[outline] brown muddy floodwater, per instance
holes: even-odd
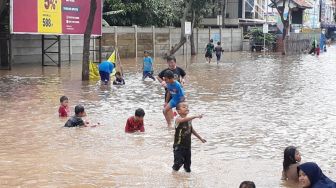
[[[101,88],[98,82],[81,82],[81,65],[75,62],[70,66],[65,63],[61,69],[36,65],[14,66],[12,71],[0,71],[0,187],[149,187],[204,187],[237,188],[242,180],[253,180],[259,188],[271,188],[286,187],[280,179],[282,167],[283,148],[290,145],[298,146],[302,154],[303,161],[316,161],[330,178],[336,181],[336,47],[332,46],[328,51],[318,56],[304,55],[285,57],[278,55],[268,55],[244,53],[224,53],[224,62],[216,66],[216,63],[206,64],[202,54],[193,59],[186,69],[188,76],[185,88],[191,114],[205,113],[205,118],[193,120],[194,127],[208,142],[203,144],[194,137],[192,141],[192,173],[188,174],[183,171],[172,173],[173,156],[172,149],[174,130],[167,128],[162,113],[164,91],[158,82],[142,81],[140,71],[134,59],[123,60],[127,85],[121,87]],[[63,128],[66,119],[59,119],[57,111],[61,94],[69,97],[72,112],[76,104],[84,103],[90,122],[100,122],[103,126],[92,128]],[[145,134],[124,134],[125,121],[139,107],[145,108]],[[166,66],[164,60],[157,58],[155,62],[156,74]],[[179,56],[178,65],[184,68],[185,64],[183,58]]]

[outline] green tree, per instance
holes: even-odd
[[[182,14],[180,22],[181,22],[181,33],[180,42],[173,47],[170,51],[170,54],[174,54],[187,40],[184,34],[184,22],[188,20],[189,21],[191,21],[192,28],[192,32],[190,38],[191,51],[191,55],[195,55],[196,51],[195,47],[194,40],[193,28],[195,28],[199,27],[202,20],[205,15],[207,15],[209,10],[213,8],[214,4],[211,4],[211,0],[184,0],[182,8],[183,6]]]
[[[149,26],[153,25],[156,26],[161,27],[174,24],[173,23],[176,18],[173,9],[170,3],[166,3],[162,0],[131,0],[133,1],[127,0],[108,0],[105,1],[103,10],[104,12],[118,10],[122,10],[124,11],[117,15],[105,15],[104,18],[110,25],[125,26],[137,25],[142,26]]]

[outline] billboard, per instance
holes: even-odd
[[[60,35],[64,34],[75,35],[82,35],[85,31],[90,10],[90,0],[11,0],[11,33],[24,34],[45,34]],[[101,35],[102,5],[102,0],[97,0],[97,7],[92,31],[92,35]]]

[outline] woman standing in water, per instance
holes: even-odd
[[[286,180],[289,183],[298,183],[298,178],[297,167],[300,165],[301,157],[300,153],[295,146],[289,146],[285,148],[284,152],[283,169],[282,176],[282,180]]]

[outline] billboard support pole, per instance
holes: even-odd
[[[54,37],[57,37],[55,38],[48,38],[44,35],[42,35],[42,66],[53,66],[51,65],[47,65],[45,62],[45,56],[47,57],[55,64],[59,67],[61,66],[61,40],[59,35]],[[47,51],[52,47],[56,44],[56,43],[58,44],[57,51]],[[58,58],[58,62],[56,61],[49,55],[47,54],[57,54]],[[46,48],[45,41],[48,40],[52,41],[52,43],[47,47]]]
[[[57,63],[58,67],[61,67],[61,36],[59,35],[57,36],[58,46],[58,65]]]
[[[69,57],[68,55],[69,61],[69,65],[71,62],[72,51],[71,42],[71,37],[69,34],[68,39],[68,45],[69,49],[68,53]]]
[[[99,62],[102,62],[102,36],[100,36],[98,37],[99,43]]]
[[[44,53],[44,36],[43,34],[41,39],[42,41],[42,66],[46,66],[44,64],[45,61],[44,56],[45,51]]]

